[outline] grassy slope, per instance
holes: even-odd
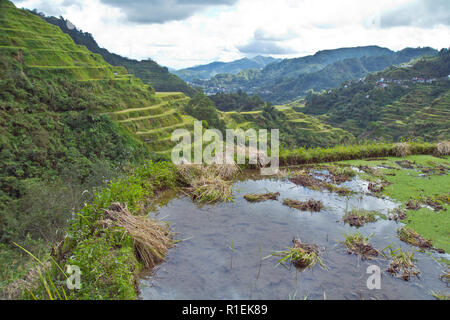
[[[407,136],[414,137],[419,136],[431,141],[438,141],[448,139],[450,135],[449,116],[450,118],[450,90],[436,93],[433,87],[428,85],[421,85],[410,92],[393,103],[382,107],[380,122],[380,129],[370,133],[371,137],[386,135],[387,137],[391,136],[396,140],[403,136]]]
[[[115,120],[132,133],[138,139],[144,142],[148,149],[162,155],[168,155],[175,143],[170,141],[172,131],[176,129],[185,129],[191,132],[193,131],[193,126],[194,118],[186,115],[182,115],[184,107],[190,100],[182,93],[156,93],[156,103],[139,108],[133,108],[123,109],[109,113],[110,117]]]
[[[59,27],[62,31],[70,36],[77,44],[85,46],[92,52],[99,54],[109,63],[114,66],[120,66],[124,67],[132,74],[139,78],[146,83],[151,84],[153,88],[158,91],[181,91],[190,96],[195,95],[195,90],[187,85],[184,81],[175,75],[170,73],[167,68],[161,66],[151,60],[147,60],[139,61],[130,59],[111,53],[107,50],[99,47],[97,43],[94,39],[91,34],[80,31],[76,29],[68,29],[67,25],[67,21],[61,18],[51,17],[42,17],[48,22]]]
[[[11,8],[5,10],[0,26],[0,53],[13,56],[22,61],[24,69],[41,78],[66,77],[86,82],[91,86],[97,86],[95,94],[103,96],[115,105],[106,106],[101,109],[112,110],[111,116],[113,120],[119,120],[122,125],[134,134],[137,138],[147,142],[150,151],[166,153],[172,145],[167,143],[167,130],[176,125],[180,128],[191,128],[194,119],[190,117],[182,117],[179,112],[188,99],[181,93],[169,93],[150,95],[152,88],[127,73],[123,67],[113,67],[103,60],[102,56],[92,53],[83,46],[75,44],[69,36],[61,32],[59,28],[43,21],[36,16],[27,12]],[[138,120],[131,111],[123,113],[117,118],[115,112],[124,110],[129,109],[140,115]],[[135,110],[142,109],[141,113]]]

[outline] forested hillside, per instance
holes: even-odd
[[[398,141],[402,139],[414,139],[421,138],[431,141],[445,140],[450,138],[450,77],[450,54],[448,50],[442,50],[437,57],[422,59],[411,66],[401,67],[391,67],[381,72],[367,76],[367,78],[344,84],[340,87],[321,94],[308,94],[307,99],[305,113],[317,116],[332,125],[343,128],[362,138],[379,140]]]
[[[70,36],[74,41],[77,44],[86,46],[91,52],[99,54],[103,57],[105,61],[114,66],[122,66],[126,68],[128,72],[139,78],[145,83],[151,84],[151,85],[156,91],[163,92],[182,92],[190,96],[194,95],[196,91],[191,87],[187,85],[184,81],[175,75],[169,72],[167,68],[159,65],[154,61],[150,59],[140,61],[126,58],[116,54],[112,53],[105,49],[100,47],[90,33],[83,32],[75,28],[68,29],[67,21],[63,18],[49,17],[36,13],[48,22],[59,27],[62,31]]]
[[[236,93],[218,93],[209,97],[215,104],[218,110],[227,112],[228,111],[251,111],[257,109],[262,109],[265,105],[265,101],[257,95],[251,96],[240,90]]]
[[[249,94],[259,94],[263,99],[276,103],[282,103],[302,97],[310,90],[317,91],[337,87],[344,81],[359,79],[369,73],[383,70],[389,66],[401,64],[425,55],[436,55],[436,50],[429,48],[405,49],[398,52],[394,52],[388,49],[374,46],[368,47],[346,48],[333,50],[321,51],[312,56],[293,59],[287,59],[277,63],[273,63],[261,70],[246,70],[236,75],[220,74],[207,81],[194,81],[193,83],[210,93],[221,92],[235,92],[242,90]]]
[[[14,249],[13,242],[19,243],[36,253],[49,244],[61,240],[62,233],[72,215],[93,199],[95,188],[103,186],[122,174],[130,166],[161,157],[159,152],[170,148],[164,140],[174,127],[191,127],[194,119],[179,113],[189,99],[183,93],[155,93],[153,88],[126,72],[125,68],[111,66],[98,54],[91,53],[85,46],[78,45],[58,28],[27,11],[17,9],[10,1],[0,0],[0,241],[2,270],[0,276],[0,290],[7,283],[24,275],[22,261],[24,253]],[[4,263],[9,266],[7,270],[3,268]]]

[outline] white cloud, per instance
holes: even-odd
[[[449,46],[450,28],[446,23],[426,23],[432,19],[433,12],[429,10],[419,11],[423,24],[414,23],[414,16],[403,15],[400,21],[391,26],[381,25],[383,21],[382,17],[405,8],[421,10],[421,0],[379,0],[375,1],[345,0],[338,1],[332,0],[241,0],[233,5],[207,6],[189,12],[184,19],[160,19],[165,23],[151,23],[147,24],[130,22],[130,10],[136,10],[136,6],[127,8],[125,4],[110,6],[105,3],[109,0],[78,0],[74,1],[60,0],[15,0],[16,5],[32,9],[35,8],[47,14],[62,15],[84,31],[91,32],[99,44],[112,52],[136,59],[152,58],[162,65],[178,68],[206,63],[216,60],[228,61],[259,53],[271,54],[280,57],[292,57],[312,54],[319,50],[351,46],[378,45],[397,50],[407,47],[428,46],[440,48]],[[205,4],[204,0],[189,0],[190,3]],[[152,10],[159,10],[155,4],[161,1],[153,1]],[[234,1],[221,0],[218,2],[232,4]],[[440,12],[438,17],[445,17],[448,12]],[[161,7],[161,14],[167,13],[165,8]],[[143,5],[142,17],[146,15]]]

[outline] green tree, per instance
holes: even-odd
[[[219,119],[219,115],[213,101],[204,94],[202,93],[198,93],[193,97],[185,108],[185,112],[199,120],[206,121],[211,129],[213,128],[225,133],[225,123],[223,120]]]

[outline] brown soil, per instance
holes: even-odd
[[[422,167],[421,170],[424,174],[429,175],[447,175],[450,168],[446,166],[442,165],[436,165],[433,167]]]
[[[432,249],[433,247],[431,241],[428,240],[424,238],[414,231],[405,227],[401,227],[398,231],[399,236],[401,240],[409,244],[419,247],[423,249]]]
[[[389,220],[392,220],[397,222],[403,220],[407,218],[407,214],[406,214],[405,210],[399,208],[395,210],[394,211],[389,217]]]
[[[383,184],[378,184],[370,182],[368,186],[368,190],[374,193],[379,193],[385,190],[383,189],[385,188]]]
[[[353,227],[359,227],[363,226],[367,223],[375,222],[376,220],[376,218],[372,216],[363,216],[355,214],[354,214],[351,212],[347,214],[344,217],[343,221]]]
[[[244,196],[245,199],[250,202],[261,202],[271,200],[278,200],[278,198],[280,195],[280,193],[278,192],[276,193],[257,194],[249,194]]]
[[[283,203],[286,206],[297,209],[303,211],[320,212],[324,207],[323,203],[320,201],[318,201],[311,199],[305,202],[289,199],[285,199]]]
[[[336,184],[341,184],[352,180],[352,178],[348,176],[344,175],[331,175],[330,178],[331,181]]]
[[[349,254],[361,255],[363,259],[365,259],[370,260],[379,255],[379,252],[372,245],[365,243],[358,243],[349,248],[347,248]]]
[[[406,208],[409,210],[415,210],[415,211],[420,209],[421,207],[420,202],[416,200],[410,199],[406,204]]]
[[[308,174],[309,175],[298,175],[294,177],[289,179],[292,183],[306,187],[318,190],[320,190],[324,187],[322,187],[323,183],[321,180],[315,178]]]
[[[360,227],[366,224],[366,219],[363,217],[354,216],[350,216],[345,218],[344,217],[344,222],[349,224],[350,226],[355,227]]]
[[[425,204],[433,208],[436,212],[444,210],[445,211],[448,209],[444,208],[442,204],[437,201],[434,201],[430,198],[426,198],[424,201]]]
[[[414,268],[416,267],[410,267],[410,268],[402,266],[402,265],[394,261],[392,262],[391,262],[389,267],[386,271],[392,275],[396,277],[398,277],[405,281],[409,281],[411,277],[416,276],[420,273],[419,271]]]
[[[396,161],[396,165],[397,164],[401,167],[405,169],[414,169],[416,164],[415,162],[412,162],[408,160],[402,160],[400,161]]]
[[[301,251],[307,254],[314,254],[318,256],[320,254],[320,250],[318,246],[314,244],[307,244],[300,241],[301,240],[294,239],[293,242],[294,245],[293,248]],[[292,262],[296,268],[303,269],[309,267],[311,261],[307,261],[302,259],[297,259],[299,260],[292,261]]]

